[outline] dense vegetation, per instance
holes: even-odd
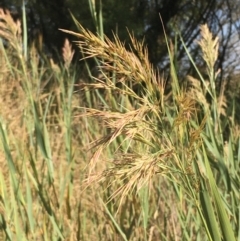
[[[239,222],[240,156],[240,147],[237,99],[239,95],[239,87],[234,79],[221,81],[219,88],[216,87],[220,73],[214,69],[218,59],[219,39],[213,36],[207,25],[200,25],[201,38],[197,42],[202,54],[197,57],[206,64],[204,69],[199,69],[193,60],[184,40],[178,35],[182,46],[194,70],[194,75],[186,75],[179,81],[175,59],[177,49],[168,36],[163,34],[170,64],[170,73],[167,81],[163,74],[158,72],[149,61],[147,48],[130,34],[131,47],[126,48],[116,35],[113,39],[104,38],[102,30],[97,35],[87,30],[73,18],[78,30],[75,34],[70,29],[61,31],[77,37],[79,50],[85,58],[92,58],[96,66],[94,70],[90,69],[87,61],[82,60],[88,73],[79,77],[72,61],[74,52],[70,43],[67,39],[61,51],[62,64],[57,63],[43,53],[39,54],[36,44],[27,45],[27,28],[25,10],[23,7],[23,22],[13,20],[9,12],[0,10],[0,35],[2,39],[0,49],[0,79],[1,83],[0,96],[0,135],[1,139],[0,158],[1,163],[0,182],[0,227],[2,240],[214,240],[238,240],[240,235]],[[98,31],[102,29],[101,20],[97,26]]]

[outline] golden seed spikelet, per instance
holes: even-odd
[[[75,51],[73,49],[72,51],[72,46],[67,38],[66,40],[65,38],[64,47],[62,49],[62,54],[64,62],[64,65],[66,69],[69,69],[69,67],[72,61]]]
[[[218,37],[214,38],[207,25],[208,24],[205,24],[200,27],[201,31],[201,35],[202,39],[199,41],[198,42],[199,46],[200,46],[203,53],[203,56],[202,56],[207,65],[209,70],[215,69],[214,68],[214,66],[216,61],[218,57],[219,42],[219,38]]]

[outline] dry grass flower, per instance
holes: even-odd
[[[200,30],[201,28],[201,34],[202,38],[198,43],[200,46],[203,53],[203,58],[206,63],[209,70],[210,71],[214,69],[215,64],[218,57],[219,41],[219,37],[213,38],[213,34],[210,31],[207,24],[201,25]]]
[[[64,47],[62,49],[62,54],[64,61],[64,65],[66,69],[69,69],[69,67],[71,63],[75,52],[72,48],[72,46],[67,38],[66,40],[65,38]]]

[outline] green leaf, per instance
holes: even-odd
[[[236,240],[234,236],[233,230],[230,222],[225,209],[224,207],[224,203],[221,197],[217,188],[209,162],[206,154],[205,149],[203,149],[204,153],[205,161],[206,173],[209,181],[209,185],[211,189],[213,195],[212,198],[216,208],[216,212],[218,216],[218,218],[220,225],[223,237],[225,241],[232,241]]]

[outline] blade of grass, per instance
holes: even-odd
[[[33,208],[32,204],[33,206],[32,192],[30,184],[28,178],[26,163],[24,163],[24,172],[26,183],[26,191],[27,199],[26,197],[27,201],[27,214],[30,227],[31,232],[33,235],[35,228],[35,224],[33,212]]]
[[[123,239],[125,241],[127,241],[126,235],[124,233],[121,229],[120,227],[113,216],[112,215],[105,204],[102,199],[100,199],[103,206],[106,212],[113,223],[115,227],[116,228]]]
[[[149,199],[148,195],[149,191],[147,187],[143,187],[139,192],[139,195],[142,208],[143,223],[144,233],[144,239],[147,241],[147,230],[149,218],[150,214],[149,216]]]
[[[27,27],[26,14],[25,1],[23,0],[22,3],[22,12],[23,16],[22,14],[23,28],[23,51],[24,51],[23,55],[26,60],[27,58],[28,52],[27,54],[28,49],[28,45],[27,40],[28,40],[27,31]]]
[[[236,240],[234,236],[233,230],[230,222],[223,204],[223,202],[216,185],[210,165],[206,154],[205,148],[203,146],[203,152],[205,161],[206,171],[207,176],[209,180],[209,184],[213,194],[213,197],[212,197],[216,207],[216,211],[218,216],[219,221],[223,237],[225,241],[232,241]]]
[[[215,241],[221,241],[221,234],[219,231],[219,230],[216,218],[214,213],[214,209],[212,205],[211,198],[207,189],[204,179],[201,179],[200,184],[201,185],[200,192],[200,200],[201,206],[203,210],[204,215],[207,225],[208,228],[211,234],[212,240]]]
[[[175,68],[173,55],[171,49],[169,45],[169,43],[166,32],[165,31],[164,24],[162,19],[160,15],[160,18],[163,29],[165,40],[167,47],[168,51],[168,55],[170,59],[171,76],[173,80],[173,85],[172,85],[174,93],[175,91],[174,96],[175,96],[179,95],[180,91],[179,83],[178,80],[177,73]]]

